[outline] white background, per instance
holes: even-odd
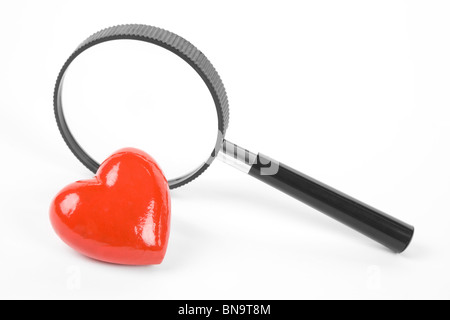
[[[217,1],[36,1],[1,1],[0,8],[0,171],[0,298],[9,298],[266,299],[387,299],[450,298],[450,216],[448,199],[450,194],[450,89],[450,2],[444,1]],[[92,176],[67,149],[55,125],[52,108],[53,86],[62,64],[79,43],[92,33],[106,27],[124,23],[144,23],[168,29],[190,40],[206,54],[221,74],[229,94],[232,114],[228,138],[252,150],[265,153],[414,225],[417,230],[413,243],[403,255],[395,255],[373,242],[300,203],[217,161],[199,180],[172,193],[173,215],[169,249],[163,265],[148,267],[127,267],[104,264],[82,257],[63,244],[54,233],[48,220],[48,207],[54,195],[66,184]]]

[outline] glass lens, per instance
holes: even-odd
[[[217,114],[213,99],[207,87],[195,70],[179,57],[163,48],[143,42],[131,40],[121,40],[108,42],[95,46],[80,55],[72,64],[66,74],[62,96],[64,113],[69,127],[73,135],[82,148],[100,164],[110,155],[123,147],[132,147],[140,149],[151,155],[159,163],[169,181],[190,173],[208,160],[217,140],[218,125]]]

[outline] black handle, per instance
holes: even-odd
[[[384,213],[324,184],[313,179],[283,164],[281,164],[266,156],[258,154],[256,162],[252,166],[249,172],[250,175],[303,202],[354,229],[376,241],[397,253],[401,253],[407,248],[411,241],[414,233],[414,227]]]

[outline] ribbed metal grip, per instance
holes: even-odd
[[[59,129],[66,143],[70,149],[83,164],[94,173],[98,170],[99,164],[86,153],[76,141],[69,129],[64,117],[62,102],[62,90],[65,74],[71,63],[81,54],[88,49],[100,43],[116,40],[138,40],[154,44],[164,48],[172,52],[180,57],[196,70],[207,86],[213,98],[215,104],[218,117],[218,136],[216,144],[209,159],[197,169],[190,173],[182,177],[169,181],[171,188],[175,188],[183,185],[193,180],[206,170],[221,148],[229,123],[229,105],[226,91],[222,81],[218,73],[214,67],[204,54],[188,41],[181,37],[169,31],[156,27],[145,25],[130,24],[111,27],[100,31],[94,34],[81,43],[65,63],[58,77],[54,93],[54,110]]]

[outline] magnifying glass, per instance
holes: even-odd
[[[63,98],[63,89],[69,68],[88,49],[119,40],[124,41],[133,40],[142,43],[149,43],[173,54],[171,58],[176,58],[178,62],[186,62],[195,72],[196,80],[201,80],[212,98],[211,105],[215,105],[216,120],[212,121],[216,127],[214,134],[209,139],[211,145],[199,156],[200,162],[177,176],[168,176],[170,188],[175,189],[193,181],[207,169],[215,159],[220,159],[253,177],[301,201],[367,236],[397,253],[402,253],[409,245],[414,235],[414,227],[361,202],[261,153],[254,153],[224,139],[229,125],[229,105],[226,91],[218,73],[206,56],[188,41],[173,33],[159,28],[145,25],[123,25],[105,29],[91,36],[80,45],[65,63],[58,77],[54,94],[54,110],[59,129],[67,145],[74,154],[89,170],[96,173],[100,165],[80,144],[69,127],[62,107],[68,103]],[[195,140],[181,139],[182,146],[186,149],[185,154],[190,154],[189,147],[197,144]],[[184,131],[186,135],[197,127],[193,122],[198,115],[190,113],[193,117]],[[186,162],[181,156],[174,160],[184,169]],[[189,105],[182,104],[184,108],[190,108],[195,102]],[[164,162],[160,162],[166,173]],[[176,149],[170,146],[165,149]],[[170,131],[164,136],[170,136]],[[168,93],[167,98],[173,96]],[[199,120],[199,126],[203,122]],[[151,85],[148,90],[152,90]]]

